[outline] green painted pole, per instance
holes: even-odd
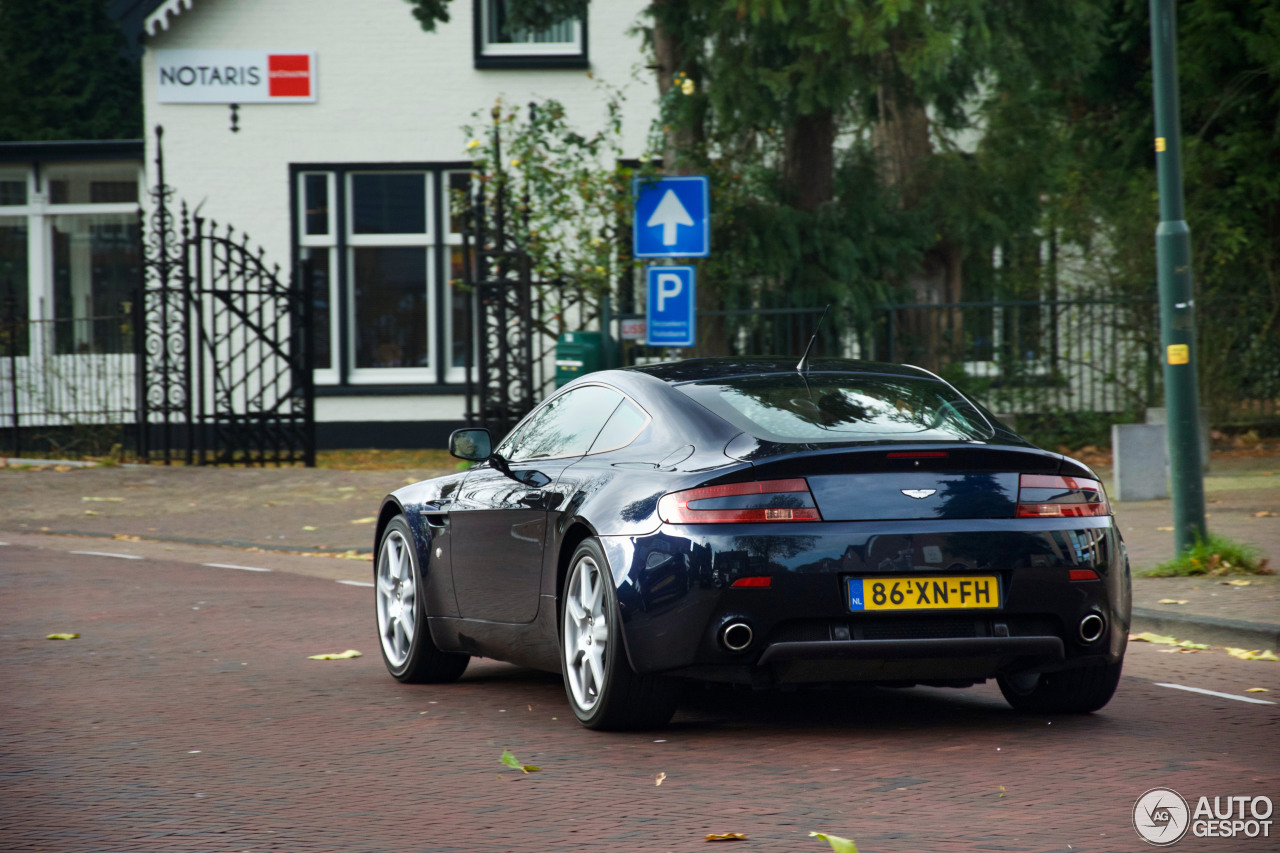
[[[1195,317],[1189,228],[1184,218],[1180,146],[1180,120],[1177,73],[1175,0],[1150,0],[1153,86],[1160,222],[1156,231],[1156,244],[1168,450],[1170,462],[1176,550],[1180,553],[1206,534],[1204,489],[1199,438],[1199,410],[1195,342]]]

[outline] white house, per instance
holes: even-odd
[[[627,156],[641,156],[656,109],[656,86],[638,30],[642,0],[595,0],[586,18],[539,33],[511,33],[502,26],[504,0],[452,0],[451,20],[430,33],[422,31],[405,0],[164,0],[145,7],[143,68],[148,184],[155,184],[155,126],[162,125],[165,180],[200,216],[235,226],[287,273],[306,252],[316,283],[316,418],[319,446],[439,446],[464,416],[464,357],[470,342],[462,308],[447,286],[461,259],[461,236],[447,190],[465,180],[467,138],[462,129],[501,98],[512,105],[552,98],[565,104],[570,122],[587,134],[601,127],[605,118],[600,83],[620,89],[628,100],[623,135]]]

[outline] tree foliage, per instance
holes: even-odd
[[[119,29],[107,18],[105,0],[60,0],[56,2],[31,2],[27,0],[0,0],[0,141],[22,141],[138,138],[142,130],[141,85],[139,63],[124,54],[125,40]]]

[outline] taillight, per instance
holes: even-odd
[[[1100,482],[1091,479],[1045,475],[1021,474],[1016,517],[1028,518],[1089,517],[1110,515],[1110,507]]]
[[[660,499],[658,507],[659,516],[665,523],[678,524],[770,522],[822,521],[821,516],[806,481],[802,478],[701,487],[668,494]]]

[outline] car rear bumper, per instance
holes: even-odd
[[[1129,628],[1129,577],[1122,544],[1110,518],[1053,520],[992,520],[668,526],[644,537],[603,537],[616,582],[628,655],[636,671],[681,673],[702,678],[771,683],[824,680],[882,682],[982,680],[1004,672],[1046,670],[1120,660]],[[995,608],[900,611],[851,611],[847,586],[848,578],[925,578],[967,575],[996,575],[1001,591]],[[746,625],[751,641],[735,650],[724,639],[730,625]],[[742,577],[769,577],[769,587],[733,587]],[[1092,569],[1096,580],[1071,580],[1072,569]]]

